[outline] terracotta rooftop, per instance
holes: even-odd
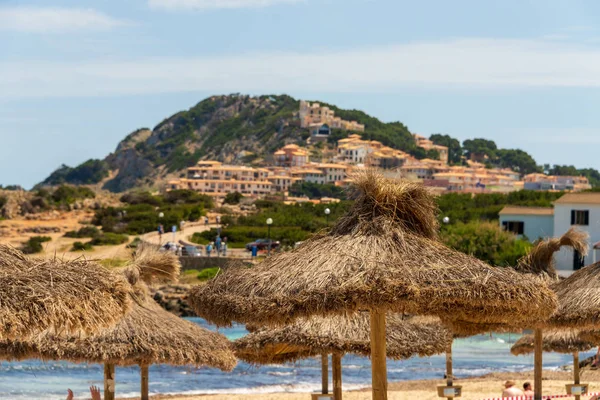
[[[554,202],[556,204],[600,204],[600,192],[587,192],[585,193],[569,193],[564,195]]]
[[[506,206],[500,211],[499,215],[535,215],[550,216],[554,215],[554,209],[547,207],[535,207],[513,206]]]

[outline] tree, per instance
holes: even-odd
[[[240,201],[244,196],[240,193],[236,191],[236,192],[229,193],[226,195],[224,200],[224,204],[239,204]]]
[[[448,160],[450,164],[460,164],[462,160],[463,150],[459,141],[458,140],[447,135],[439,134],[432,134],[429,138],[434,144],[448,147]]]
[[[438,150],[434,149],[429,149],[431,150],[427,150],[426,154],[426,158],[436,160],[440,160],[440,154]]]
[[[523,150],[517,149],[500,149],[496,151],[497,160],[494,160],[496,165],[505,168],[510,168],[523,174],[528,174],[536,172],[541,172],[542,168],[538,166],[533,157]]]
[[[531,246],[526,240],[521,239],[517,239],[515,235],[500,229],[497,222],[481,222],[475,221],[467,223],[458,223],[454,225],[445,226],[441,233],[441,239],[447,245],[457,250],[474,256],[492,265],[499,266],[512,266],[516,265],[517,261],[528,252]]]
[[[474,139],[468,139],[463,142],[463,149],[468,159],[473,155],[477,156],[486,155],[491,159],[495,159],[497,147],[494,141],[489,140],[480,138]]]

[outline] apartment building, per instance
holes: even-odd
[[[301,100],[300,103],[299,115],[301,127],[306,128],[317,125],[322,125],[324,124],[333,129],[339,129],[364,132],[364,126],[355,121],[347,121],[335,116],[335,112],[326,106],[322,106],[318,103],[311,103]]]
[[[588,179],[583,176],[557,176],[534,173],[524,176],[524,189],[529,190],[541,190],[572,191],[577,192],[592,189]]]
[[[309,151],[295,144],[289,144],[278,150],[274,154],[275,165],[281,167],[301,167],[305,165],[309,162]]]
[[[444,164],[448,164],[448,147],[434,144],[431,140],[421,135],[417,134],[413,134],[413,137],[417,146],[422,148],[427,151],[432,150],[436,150],[439,154],[440,162],[441,160]]]

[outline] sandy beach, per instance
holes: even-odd
[[[456,380],[455,385],[463,387],[463,395],[460,399],[471,400],[481,400],[500,396],[503,382],[509,379],[516,381],[519,386],[528,381],[533,382],[533,371],[523,373],[494,373],[475,378]],[[414,380],[416,381],[394,382],[389,384],[388,400],[433,400],[438,399],[436,390],[436,386],[445,384],[443,380]],[[230,394],[187,396],[153,396],[152,399],[205,400],[310,400],[309,393],[265,393],[261,394]],[[544,371],[543,395],[566,394],[565,385],[572,382],[572,372]],[[600,371],[585,371],[581,377],[581,382],[590,384],[590,392],[600,391]],[[358,391],[344,392],[344,400],[371,400],[371,394],[369,388]]]

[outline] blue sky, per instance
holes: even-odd
[[[62,163],[75,165],[89,158],[101,158],[113,150],[120,139],[138,127],[154,127],[160,120],[213,94],[238,92],[254,94],[287,93],[299,98],[320,99],[344,107],[361,109],[385,121],[400,120],[416,133],[447,133],[462,140],[482,136],[496,141],[501,147],[525,149],[540,163],[572,164],[599,169],[600,113],[600,2],[570,0],[438,1],[369,0],[59,0],[28,1],[0,0],[0,184],[18,183],[30,188]]]

